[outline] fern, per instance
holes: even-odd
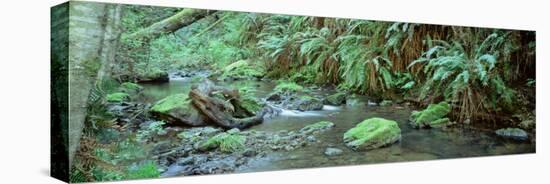
[[[498,64],[498,57],[502,50],[502,44],[507,34],[499,34],[493,33],[485,38],[479,45],[473,44],[474,48],[469,51],[465,49],[465,44],[458,41],[446,42],[441,40],[433,41],[428,39],[429,45],[434,45],[420,56],[420,58],[409,65],[409,68],[415,65],[423,64],[424,68],[423,72],[428,75],[428,80],[424,85],[420,98],[425,98],[428,93],[435,95],[442,95],[449,101],[454,102],[460,105],[461,112],[458,116],[463,119],[475,116],[480,113],[486,113],[497,111],[496,104],[502,104],[509,107],[512,103],[514,91],[505,85],[504,81],[500,77],[496,67]]]

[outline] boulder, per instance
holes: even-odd
[[[210,138],[204,143],[200,145],[199,150],[203,150],[204,151],[219,148],[221,152],[231,153],[243,150],[245,149],[246,136],[241,135],[237,133],[232,133],[228,131],[228,132],[221,133],[214,136]]]
[[[495,131],[496,134],[502,137],[517,140],[523,141],[528,139],[528,135],[527,132],[522,129],[518,128],[502,128],[504,129],[499,129]]]
[[[410,119],[411,125],[416,128],[436,128],[443,127],[451,123],[448,118],[446,118],[447,114],[451,111],[450,105],[446,102],[441,102],[437,104],[430,104],[425,110],[412,112]]]
[[[323,104],[320,99],[305,95],[307,96],[301,96],[296,100],[295,101],[293,105],[293,109],[299,110],[301,111],[305,111],[322,110],[323,108]]]
[[[141,83],[150,82],[168,82],[169,80],[169,76],[168,72],[158,69],[152,69],[138,74],[137,78],[138,82],[143,82]]]
[[[338,92],[338,93],[328,96],[325,100],[325,103],[329,105],[341,105],[345,103],[346,101],[346,94],[342,92]]]
[[[365,106],[366,106],[366,103],[360,99],[357,95],[354,94],[348,97],[346,97],[346,106],[352,107]]]
[[[268,101],[281,101],[282,99],[282,95],[278,92],[274,92],[270,94],[269,94],[267,98],[265,99]]]
[[[150,111],[152,114],[160,119],[173,124],[191,126],[202,126],[206,125],[207,121],[206,117],[204,116],[195,108],[193,106],[190,99],[187,94],[174,94],[163,99],[159,101],[151,107]]]
[[[221,77],[222,80],[227,79],[242,79],[259,78],[263,77],[265,72],[260,66],[255,66],[254,64],[247,60],[240,60],[238,61],[233,63],[229,65],[224,68],[223,69]]]
[[[349,147],[354,150],[367,150],[374,149],[392,144],[400,140],[401,138],[401,131],[397,123],[397,122],[381,118],[371,118],[363,121],[351,129],[346,132],[343,137],[345,144]]]
[[[330,156],[336,156],[341,154],[344,152],[340,149],[336,148],[326,148],[325,152],[324,153],[325,155]]]

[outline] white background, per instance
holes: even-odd
[[[369,2],[362,0],[333,0],[329,1],[311,0],[153,0],[101,0],[105,2],[119,2],[171,6],[279,13],[369,19],[489,27],[537,30],[537,154],[505,156],[370,165],[315,169],[289,170],[283,171],[191,177],[123,182],[119,183],[238,183],[242,184],[249,183],[383,183],[411,182],[416,183],[538,183],[547,182],[550,169],[548,140],[550,133],[546,124],[550,117],[545,112],[549,100],[548,71],[550,35],[549,28],[550,6],[542,0],[496,1],[468,0],[453,0],[449,1],[437,0],[376,0]],[[63,0],[7,0],[1,1],[0,32],[0,87],[0,183],[62,183],[49,177],[49,22],[49,7],[63,2]]]

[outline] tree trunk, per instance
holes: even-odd
[[[118,25],[120,22],[120,5],[114,4],[92,3],[90,2],[70,1],[69,30],[69,113],[69,166],[72,167],[74,155],[78,149],[86,116],[90,91],[94,86],[95,82],[98,77],[103,77],[107,74],[106,70],[114,60],[114,55],[119,32]]]
[[[155,23],[148,27],[140,30],[134,33],[129,36],[130,39],[151,40],[163,34],[170,33],[176,31],[181,28],[189,25],[207,16],[216,12],[215,10],[188,9],[183,9],[183,10],[174,15],[159,22]]]

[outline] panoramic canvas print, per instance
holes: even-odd
[[[532,153],[536,152],[535,73],[535,31],[516,30],[335,18],[181,8],[71,1],[51,8],[51,90],[52,176],[68,182],[90,182],[265,171],[486,156]]]

